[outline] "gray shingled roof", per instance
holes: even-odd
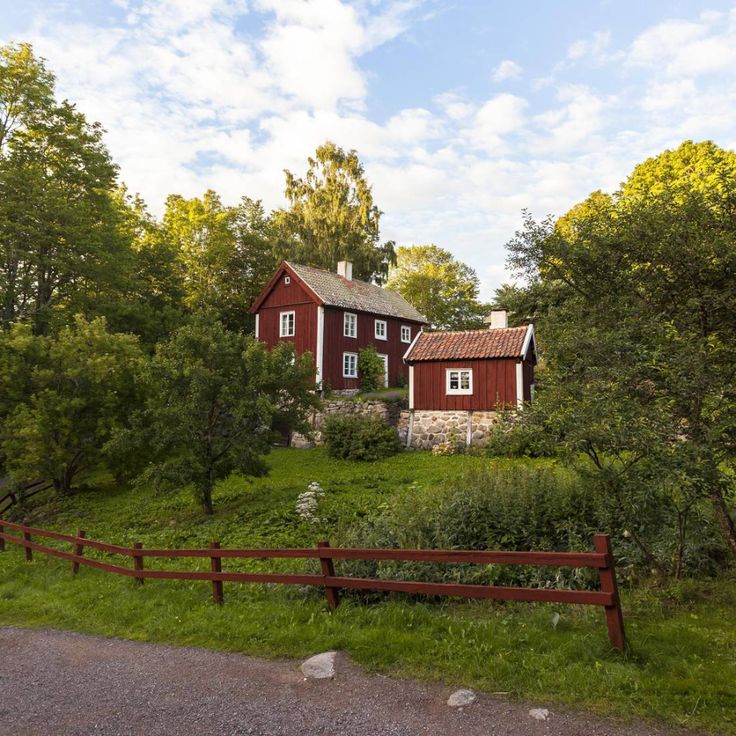
[[[422,315],[396,291],[358,280],[348,280],[338,274],[308,266],[287,262],[288,266],[299,276],[326,305],[389,316],[393,316],[409,320],[426,323],[426,318]]]

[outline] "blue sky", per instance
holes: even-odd
[[[436,242],[476,268],[486,297],[509,275],[504,268],[504,246],[519,224],[523,207],[538,215],[561,214],[595,188],[613,190],[638,162],[686,139],[711,139],[730,149],[736,143],[736,2],[631,1],[353,0],[0,0],[0,43],[29,40],[57,74],[59,91],[107,129],[106,141],[130,190],[140,192],[157,214],[169,192],[193,197],[212,187],[229,203],[244,195],[263,199],[268,208],[283,205],[283,168],[302,173],[306,157],[326,138],[359,152],[379,206],[384,210],[383,235],[402,244]]]

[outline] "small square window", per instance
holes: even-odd
[[[280,312],[280,337],[290,337],[295,335],[295,311]]]
[[[357,338],[357,314],[345,312],[344,315],[344,337]]]
[[[411,343],[411,327],[407,325],[401,325],[401,343]]]
[[[343,355],[343,377],[348,378],[357,378],[358,375],[357,362],[358,357],[356,353],[345,352]]]
[[[448,369],[446,372],[446,393],[449,395],[467,395],[472,394],[472,369]]]
[[[387,340],[387,322],[384,320],[380,320],[376,319],[375,322],[375,329],[374,334],[376,339]]]

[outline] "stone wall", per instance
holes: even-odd
[[[312,428],[311,437],[307,437],[298,433],[292,433],[289,446],[301,448],[311,447],[322,444],[321,430],[326,420],[331,416],[339,414],[344,415],[379,416],[390,425],[398,427],[402,413],[402,409],[406,406],[406,401],[354,400],[327,399],[322,402],[322,410],[314,412],[310,420],[310,424]],[[406,440],[406,433],[404,433],[404,443]]]
[[[321,430],[327,418],[336,414],[347,415],[379,416],[390,425],[396,427],[400,442],[410,449],[430,449],[439,444],[450,441],[464,446],[483,447],[491,429],[497,420],[497,413],[489,411],[434,411],[406,409],[406,402],[371,400],[350,400],[328,399],[323,402],[322,409],[313,413],[310,422],[313,429],[309,437],[294,432],[290,439],[290,447],[305,448],[323,444]]]

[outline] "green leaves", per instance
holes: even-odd
[[[143,381],[147,388],[147,398],[144,408],[137,416],[129,440],[151,456],[145,478],[161,485],[193,485],[199,502],[207,513],[212,513],[212,489],[216,481],[236,471],[248,475],[259,475],[266,471],[262,457],[269,451],[273,438],[272,426],[275,419],[288,428],[305,431],[307,411],[318,403],[314,388],[314,369],[310,355],[295,357],[291,345],[282,345],[270,352],[256,340],[225,329],[222,324],[200,317],[173,333],[170,339],[157,347],[156,354],[144,372]]]
[[[480,282],[474,270],[465,264],[455,260],[451,253],[435,245],[415,245],[398,248],[396,265],[390,270],[387,288],[397,291],[426,317],[434,329],[470,329],[483,327],[483,317],[488,313],[488,306],[478,300]]]

